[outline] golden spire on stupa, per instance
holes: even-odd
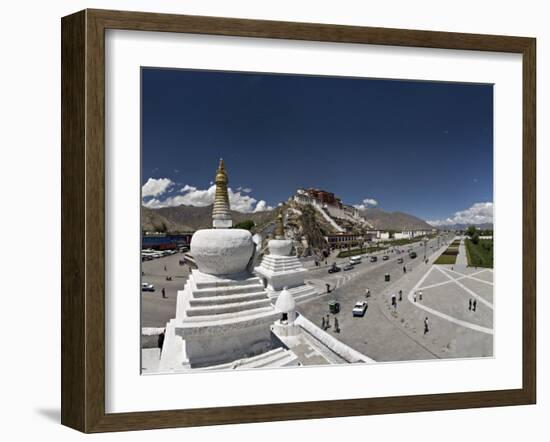
[[[232,227],[232,223],[229,200],[228,189],[228,179],[223,159],[221,159],[216,173],[215,180],[216,187],[215,198],[212,215],[213,223],[213,228],[228,228]]]
[[[275,239],[285,239],[283,216],[282,209],[280,209],[278,217],[277,215],[275,230]]]

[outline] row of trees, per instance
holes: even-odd
[[[474,226],[469,226],[467,230],[466,231],[466,235],[468,235],[474,244],[478,244],[480,239],[480,236],[492,236],[493,234],[493,230],[488,229],[484,230],[480,230],[478,229]]]

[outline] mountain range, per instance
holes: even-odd
[[[200,207],[181,205],[180,206],[152,209],[141,206],[141,225],[143,231],[172,232],[190,232],[200,229],[211,227],[212,205]],[[371,208],[360,211],[360,215],[366,219],[375,229],[384,230],[396,230],[413,229],[426,230],[434,228],[421,219],[412,215],[400,212],[387,212],[378,208]],[[273,221],[277,215],[277,209],[250,213],[244,213],[232,210],[233,225],[248,220],[252,220],[256,226],[263,226]],[[326,230],[330,227],[325,224],[320,226],[322,230]]]
[[[450,224],[440,225],[436,226],[440,229],[453,230],[464,230],[468,229],[469,226],[474,226],[479,229],[484,230],[493,230],[493,223],[481,223],[477,224],[473,223],[467,224],[456,223],[454,224]]]
[[[412,215],[401,212],[388,212],[378,208],[367,208],[369,209],[360,210],[360,215],[368,221],[375,229],[384,230],[404,230],[408,229],[419,230],[429,230],[433,228],[430,224],[419,218]]]

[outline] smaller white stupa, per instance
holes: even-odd
[[[276,301],[275,308],[281,315],[278,321],[275,322],[272,328],[275,333],[280,337],[285,337],[296,336],[300,334],[300,328],[295,324],[296,316],[296,303],[293,296],[285,286]]]
[[[307,271],[297,257],[292,254],[292,241],[285,238],[283,215],[281,211],[276,219],[275,238],[268,242],[268,246],[269,254],[265,255],[262,260],[261,265],[255,268],[255,272],[262,280],[266,288],[269,295],[272,299],[278,298],[285,287],[295,300],[303,300],[320,294],[314,286],[305,283],[305,277]]]

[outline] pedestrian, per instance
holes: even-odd
[[[330,317],[327,313],[326,320],[326,328],[329,328],[330,326]]]
[[[326,259],[325,261],[325,265],[328,265],[328,261]]]
[[[407,267],[403,266],[403,273],[406,273],[406,268]]]
[[[473,299],[469,298],[469,307],[468,307],[471,312],[472,309],[472,300]]]
[[[424,321],[424,335],[426,335],[429,331],[428,321],[428,317],[426,317]]]
[[[416,291],[413,296],[413,300],[415,304],[417,301],[417,296]]]
[[[164,270],[166,273],[167,269],[166,265],[164,265],[164,266]]]
[[[329,293],[330,293],[330,284],[328,283],[324,284],[326,285],[326,292]]]
[[[321,326],[322,330],[326,330],[325,321],[324,315],[322,318],[322,322]]]
[[[422,301],[422,297],[423,295],[422,291],[419,291],[419,299],[418,297],[419,301]]]
[[[392,294],[391,299],[391,304],[392,306],[396,306],[397,302],[396,304],[396,295],[394,294]]]
[[[475,313],[477,305],[477,301],[475,298],[473,301],[473,310]]]
[[[402,290],[399,290],[399,301],[402,301]]]
[[[454,266],[452,266],[451,268],[452,272],[454,270]]]
[[[334,319],[334,331],[337,333],[341,332],[340,331],[338,321],[336,317]]]
[[[161,291],[162,291],[162,298],[166,298],[166,294],[164,286]]]

